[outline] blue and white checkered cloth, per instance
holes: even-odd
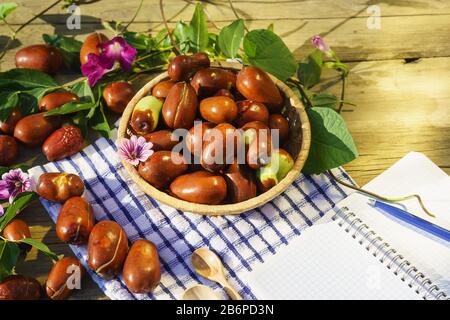
[[[326,174],[310,176],[302,175],[281,195],[261,207],[242,214],[219,217],[202,216],[177,210],[156,201],[142,192],[127,175],[116,153],[116,146],[112,140],[101,138],[73,157],[33,168],[29,172],[35,180],[42,172],[68,172],[77,174],[84,180],[86,188],[84,197],[92,205],[97,221],[106,219],[113,220],[122,225],[131,243],[140,238],[145,238],[155,243],[159,251],[162,275],[160,284],[153,294],[132,294],[126,287],[121,277],[107,281],[94,274],[87,266],[87,246],[71,246],[74,253],[85,266],[93,279],[111,299],[180,299],[185,289],[197,283],[206,283],[214,288],[213,284],[197,275],[194,271],[190,261],[192,252],[199,247],[206,246],[217,252],[224,262],[225,270],[231,283],[246,300],[256,298],[242,276],[245,272],[250,272],[255,265],[263,263],[266,257],[274,254],[280,246],[286,245],[295,237],[299,236],[303,229],[313,224],[338,202],[347,196],[347,192]],[[40,199],[52,219],[56,221],[61,205]],[[344,180],[350,181],[349,176],[340,168],[334,172]]]

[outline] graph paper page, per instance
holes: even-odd
[[[259,265],[247,275],[248,284],[258,299],[422,299],[417,294],[367,251],[355,240],[333,221],[307,228],[299,237],[291,242],[288,247],[282,247],[276,255],[269,257],[265,263]]]

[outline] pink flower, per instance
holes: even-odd
[[[83,65],[81,67],[82,74],[88,78],[88,82],[91,87],[95,85],[104,75],[114,69],[114,65],[118,62],[123,70],[126,71],[130,70],[133,62],[137,54],[137,50],[131,46],[121,37],[116,37],[111,40],[100,44],[98,46],[101,50],[100,56],[92,53],[88,55],[88,61]]]
[[[13,169],[8,172],[3,174],[0,183],[0,199],[8,199],[9,197],[9,202],[12,203],[15,197],[20,193],[27,191],[31,191],[32,187],[32,181],[29,177],[28,174],[24,173],[21,169]]]
[[[331,55],[331,49],[319,35],[316,35],[312,37],[311,41],[314,47],[315,47],[326,54],[327,55]]]
[[[103,76],[105,74],[112,70],[114,64],[98,55],[91,53],[88,56],[88,61],[84,64],[81,67],[82,74],[88,78],[89,86],[93,87]]]
[[[130,70],[132,64],[137,54],[137,50],[133,47],[128,44],[122,37],[116,37],[111,40],[100,44],[99,47],[102,51],[101,57],[104,57],[110,61],[116,62],[117,61],[120,63],[121,67],[124,71]]]
[[[150,149],[154,146],[151,142],[147,142],[144,137],[138,137],[134,135],[129,139],[123,138],[120,142],[118,146],[118,154],[120,158],[136,167],[140,162],[144,162],[152,155],[154,151]]]

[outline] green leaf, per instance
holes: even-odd
[[[71,92],[77,95],[82,100],[93,102],[95,101],[94,95],[92,89],[89,85],[87,79],[82,81],[78,82],[71,87]]]
[[[30,245],[36,248],[43,253],[48,256],[55,261],[59,260],[58,259],[58,256],[49,249],[48,246],[41,242],[37,240],[30,238],[24,238],[17,242],[25,243]]]
[[[142,51],[150,51],[154,44],[153,39],[151,36],[143,33],[141,33],[126,31],[123,35],[123,36],[127,43],[134,47],[136,49]]]
[[[173,33],[176,38],[179,42],[185,42],[190,40],[192,35],[192,31],[190,25],[189,25],[183,21],[178,21],[175,26]]]
[[[181,53],[185,53],[189,52],[191,39],[192,37],[192,30],[190,26],[184,22],[182,21],[178,21],[174,29],[173,33],[179,45],[180,49],[183,52]]]
[[[104,112],[103,104],[100,104],[95,110],[95,111],[92,117],[89,121],[89,125],[94,129],[100,133],[103,137],[107,138],[111,138],[111,129],[110,127],[107,119]]]
[[[3,20],[11,13],[16,9],[18,5],[16,3],[12,2],[6,2],[1,4],[0,5],[0,20]]]
[[[329,108],[318,107],[314,108],[310,108],[306,110],[310,121],[312,138],[310,152],[302,172],[309,174],[315,174],[322,173],[329,169],[335,168],[345,164],[355,159],[358,155],[357,149],[342,117],[335,111]]]
[[[270,32],[274,32],[274,24],[272,23],[271,22],[267,28],[267,30],[272,31]]]
[[[209,33],[209,39],[208,46],[205,50],[205,54],[206,53],[210,56],[216,56],[219,54],[218,39],[219,36],[218,35],[213,33]]]
[[[0,231],[2,231],[11,220],[22,210],[33,200],[37,198],[37,194],[34,192],[28,191],[30,192],[23,192],[16,196],[15,200],[13,202],[10,206],[8,206],[3,216],[0,217]]]
[[[170,55],[170,51],[164,51],[162,52],[155,52],[151,54],[146,57],[142,57],[142,60],[138,61],[135,65],[135,69],[133,70],[137,71],[140,69],[150,69],[155,68],[159,66],[165,65],[168,61]]]
[[[38,111],[38,99],[34,96],[30,94],[22,92],[20,92],[19,97],[19,108],[24,116],[27,115],[34,113]]]
[[[325,93],[321,93],[317,94],[310,98],[313,107],[323,107],[330,108],[335,110],[339,101],[339,99],[334,95],[333,94],[324,92]]]
[[[80,61],[79,57],[81,48],[83,43],[73,38],[60,35],[53,35],[43,34],[43,38],[46,43],[54,46],[60,49],[65,65],[70,69],[76,71],[80,70]]]
[[[13,108],[17,107],[19,104],[19,93],[18,91],[14,91],[10,92],[6,91],[0,93],[0,121],[6,121]]]
[[[194,14],[190,23],[190,26],[192,30],[192,36],[193,48],[194,52],[202,52],[207,48],[209,39],[207,24],[206,16],[203,10],[203,6],[198,2],[195,8]]]
[[[235,58],[243,37],[244,35],[244,22],[242,19],[238,19],[229,25],[225,27],[220,31],[218,40],[219,48],[227,57],[231,58]]]
[[[300,63],[299,62],[298,75],[299,80],[306,88],[310,88],[319,83],[321,75],[323,62],[322,59],[322,55],[321,51],[316,49],[309,55]]]
[[[50,92],[55,90],[57,87],[36,87],[31,89],[25,90],[20,92],[19,99],[20,100],[19,105],[21,110],[24,115],[26,115],[38,112],[38,101],[45,95]]]
[[[60,107],[53,109],[45,113],[45,116],[62,115],[64,115],[74,113],[85,110],[88,110],[92,108],[95,108],[95,104],[91,102],[82,103],[78,102],[70,102],[65,104]]]
[[[171,43],[170,38],[166,29],[161,29],[155,37],[154,40],[155,42],[155,46],[160,49],[162,49],[167,48],[171,46]]]
[[[40,100],[43,96],[50,92],[55,90],[55,87],[37,87],[35,88],[30,89],[22,91],[21,92],[21,93],[30,95],[36,99],[36,100]]]
[[[244,50],[247,57],[247,61],[251,64],[260,68],[274,75],[279,79],[284,81],[292,76],[297,71],[297,64],[293,55],[281,39],[281,38],[271,31],[264,29],[258,29],[251,31],[245,35],[243,43]]]
[[[82,42],[71,37],[69,37],[61,35],[55,35],[43,34],[43,39],[46,43],[57,47],[65,51],[73,53],[79,53],[83,44]]]
[[[89,119],[87,117],[87,112],[85,111],[81,111],[74,115],[72,117],[72,121],[78,126],[82,133],[82,136],[86,137],[88,133],[88,123]]]
[[[58,83],[50,76],[42,72],[36,70],[23,68],[16,68],[5,72],[0,72],[0,87],[8,87],[12,85],[17,85],[24,89],[47,88],[54,88],[58,86]]]
[[[12,274],[14,270],[18,258],[20,254],[20,250],[18,246],[15,242],[11,242],[2,240],[0,240],[0,282],[2,282],[4,278]]]

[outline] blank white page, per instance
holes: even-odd
[[[257,265],[254,270],[246,276],[249,286],[258,299],[422,299],[416,293],[360,245],[334,221],[329,221],[314,226],[307,229],[287,246],[280,248],[276,255],[268,257],[264,264]]]

